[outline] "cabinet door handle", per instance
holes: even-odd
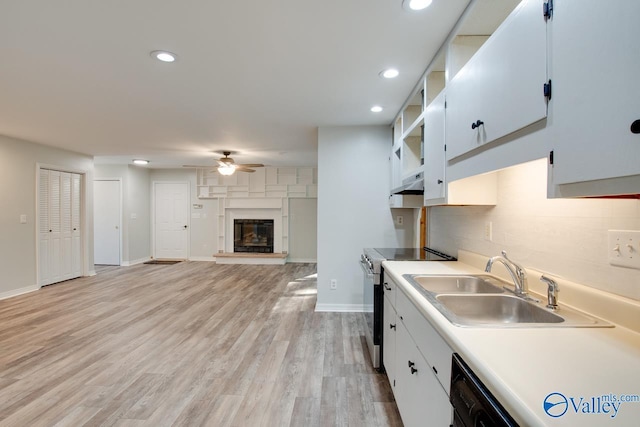
[[[632,133],[636,134],[640,134],[640,120],[635,120],[631,125],[630,129]]]
[[[435,374],[438,374],[438,372],[435,366],[432,367],[432,368]]]
[[[443,182],[443,180],[439,179],[437,180],[437,184],[442,184]]]
[[[415,363],[409,360],[408,362],[408,366],[410,369],[412,375],[416,373],[418,371],[415,367]]]
[[[484,125],[484,122],[478,119],[475,123],[472,123],[471,128],[474,129],[475,129],[481,126],[482,125]]]
[[[385,283],[384,282],[384,286],[383,284],[385,290],[389,291],[393,289],[387,285],[389,284]]]
[[[396,327],[396,324],[391,324],[389,325],[390,329],[394,329],[395,331]]]

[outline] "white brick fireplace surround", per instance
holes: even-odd
[[[216,262],[222,264],[226,263],[259,264],[285,264],[288,251],[288,199],[284,198],[225,198],[220,205],[218,216],[219,224],[219,247],[224,249],[224,255],[216,255]],[[234,256],[234,219],[270,219],[274,221],[274,254],[254,254],[244,253]]]

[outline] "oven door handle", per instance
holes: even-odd
[[[366,262],[362,260],[360,260],[360,265],[364,273],[367,277],[369,279],[373,279],[373,271],[369,269],[369,268]]]

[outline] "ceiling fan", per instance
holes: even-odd
[[[232,153],[229,151],[222,151],[224,157],[217,160],[218,166],[213,169],[222,175],[231,175],[236,171],[241,172],[245,172],[252,173],[256,170],[252,168],[264,167],[264,164],[236,164],[233,159],[228,156]],[[199,168],[202,166],[184,165],[184,167],[195,167]]]

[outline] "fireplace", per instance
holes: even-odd
[[[257,253],[274,253],[274,219],[234,219],[234,252]]]

